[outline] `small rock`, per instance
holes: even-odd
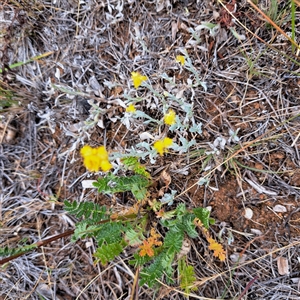
[[[252,219],[253,215],[253,210],[249,208],[246,208],[245,211],[245,215],[244,213],[245,218],[250,219]]]
[[[274,212],[283,213],[287,212],[287,208],[285,206],[281,205],[275,205],[275,207],[273,209]]]

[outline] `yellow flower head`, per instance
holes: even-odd
[[[91,172],[97,172],[101,170],[105,172],[109,171],[112,167],[110,163],[108,158],[108,154],[104,146],[102,146],[94,148],[88,145],[85,145],[85,146],[81,148],[80,153],[83,158],[83,163],[86,168]]]
[[[126,109],[126,112],[131,113],[137,112],[136,111],[136,110],[135,106],[131,103]]]
[[[164,120],[165,124],[170,126],[176,123],[176,114],[174,110],[170,109],[167,114],[164,115]]]
[[[176,58],[176,62],[180,63],[182,66],[185,64],[185,57],[181,55],[177,55]]]
[[[161,140],[156,141],[153,146],[156,150],[161,156],[166,152],[168,151],[166,149],[170,147],[173,143],[172,139],[167,137]]]
[[[148,79],[147,76],[144,76],[142,75],[138,72],[131,72],[131,78],[133,82],[135,88],[137,89],[142,83]]]

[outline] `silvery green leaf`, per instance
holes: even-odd
[[[149,156],[150,162],[151,164],[155,164],[156,162],[156,158],[158,154],[157,154],[156,150],[153,150],[149,152]]]
[[[174,81],[173,82],[173,78],[169,77],[166,73],[164,73],[161,75],[161,79],[162,78],[168,81],[170,84],[175,85],[176,85]]]
[[[182,108],[185,112],[189,114],[192,113],[193,104],[188,103],[184,103],[182,106]]]
[[[224,150],[226,143],[226,139],[225,139],[222,137],[217,137],[213,143],[213,149],[221,147],[220,148],[223,150]]]
[[[110,90],[118,85],[117,83],[113,83],[110,81],[104,80],[103,85],[108,87]]]
[[[235,132],[233,130],[229,129],[229,133],[230,137],[228,141],[229,144],[231,141],[235,142],[239,142],[240,140],[238,136],[237,135],[240,129],[239,127]]]
[[[125,92],[123,96],[126,100],[127,101],[123,101],[127,104],[141,102],[143,99],[139,97],[132,97],[128,94],[126,93]]]
[[[176,114],[176,119],[174,120],[176,120],[175,124],[171,125],[169,128],[170,131],[174,131],[184,128],[184,127],[180,120],[178,116]]]
[[[198,25],[195,29],[196,31],[200,31],[202,29],[206,29],[211,30],[217,26],[219,25],[217,24],[206,22],[201,22],[201,25]]]
[[[128,130],[130,130],[130,120],[131,116],[127,113],[125,113],[123,117],[120,119],[122,120],[120,120],[123,125],[125,125]]]
[[[200,31],[202,29],[208,29],[210,31],[210,35],[213,37],[215,37],[218,33],[220,26],[219,24],[215,24],[207,22],[201,22],[201,25],[197,26],[195,29],[196,31]]]
[[[227,240],[228,245],[231,245],[234,241],[234,237],[231,231],[228,231],[228,235]]]
[[[180,141],[182,145],[181,146],[177,145],[179,144],[173,143],[174,144],[170,147],[176,151],[178,151],[182,153],[186,153],[189,149],[192,146],[196,143],[195,140],[189,141],[186,139],[182,137],[180,137]]]
[[[139,143],[135,146],[138,148],[145,148],[149,151],[151,151],[151,147],[150,147],[149,143],[145,142],[140,142],[142,143]]]
[[[149,121],[152,122],[156,123],[160,123],[160,121],[157,121],[157,120],[150,117],[150,116],[143,112],[139,110],[137,110],[131,115],[136,118],[138,117],[148,119],[148,121],[144,121],[149,123]]]
[[[188,148],[196,143],[195,140],[189,141],[183,137],[180,137],[179,139],[182,144],[183,147]]]
[[[245,35],[241,35],[237,33],[235,29],[232,27],[231,26],[230,30],[236,39],[241,40],[245,40],[246,39]]]
[[[143,132],[139,135],[141,140],[147,140],[151,139],[154,140],[155,138],[148,132]]]
[[[194,39],[195,39],[197,44],[200,44],[201,42],[201,40],[199,36],[195,30],[191,28],[189,28],[189,31]]]
[[[168,204],[168,206],[172,205],[174,200],[174,198],[177,192],[176,190],[171,190],[171,194],[169,193],[164,194],[164,195],[160,200],[160,202],[164,204]]]
[[[202,123],[198,123],[200,124],[194,124],[193,126],[189,128],[189,132],[194,133],[201,134],[202,132]]]
[[[199,179],[197,183],[199,186],[206,185],[208,185],[209,181],[207,178],[202,177],[202,178]]]
[[[206,82],[201,81],[199,82],[200,84],[203,88],[206,93],[207,91],[207,86]]]

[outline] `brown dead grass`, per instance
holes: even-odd
[[[185,202],[187,206],[211,206],[217,224],[211,228],[227,249],[227,261],[223,264],[213,258],[204,239],[194,240],[188,258],[196,269],[198,290],[189,297],[195,299],[299,299],[299,205],[300,93],[299,60],[292,51],[292,46],[267,24],[246,1],[238,1],[236,18],[246,27],[235,25],[236,31],[246,39],[241,41],[233,37],[228,28],[223,27],[214,39],[206,29],[199,32],[200,44],[193,43],[188,27],[194,29],[203,21],[216,23],[222,8],[217,1],[171,1],[168,7],[165,0],[161,10],[151,1],[84,1],[80,2],[64,0],[35,2],[6,0],[0,7],[0,30],[1,68],[53,50],[53,55],[2,73],[0,79],[1,88],[12,91],[19,106],[5,107],[1,115],[0,146],[1,247],[14,247],[20,243],[31,244],[73,228],[75,220],[63,212],[63,199],[92,200],[121,209],[133,203],[123,197],[112,199],[81,188],[81,180],[89,178],[78,156],[78,149],[84,143],[95,145],[106,144],[110,150],[121,151],[136,144],[136,133],[148,130],[143,124],[136,124],[135,131],[129,131],[112,118],[122,116],[124,109],[118,105],[117,99],[130,90],[130,72],[138,70],[150,77],[157,90],[162,91],[166,86],[156,78],[158,73],[176,77],[176,82],[183,85],[190,75],[179,71],[173,59],[185,47],[208,87],[207,93],[198,87],[193,95],[183,95],[193,100],[196,117],[203,125],[203,135],[195,137],[197,144],[194,150],[204,149],[211,151],[211,145],[218,136],[229,138],[229,129],[235,131],[239,128],[240,147],[245,149],[223,164],[237,150],[231,144],[209,162],[211,169],[218,168],[212,175],[209,187],[192,186],[209,170],[200,171],[205,157],[191,155],[188,168],[181,164],[185,158],[174,161],[168,156],[148,168],[156,178],[166,166],[172,177],[171,187],[181,195],[176,202]],[[128,264],[130,252],[105,267],[93,264],[94,245],[92,239],[71,244],[67,237],[14,260],[2,267],[0,275],[0,299],[104,299],[130,299],[135,272]],[[164,285],[157,291],[140,286],[139,299],[184,299],[176,284],[172,287]],[[288,258],[290,275],[279,275],[277,264],[279,257]],[[290,32],[290,20],[285,12],[279,21],[284,32]],[[90,104],[98,106],[105,112],[97,116],[102,123],[92,123],[96,114]],[[150,114],[160,115],[159,109],[144,105],[139,108]],[[244,208],[252,208],[253,217],[250,221],[244,217]],[[274,208],[277,203],[286,207],[287,212],[275,212]],[[286,12],[286,1],[279,1],[279,10]],[[261,5],[267,10],[271,2],[265,0]],[[141,90],[140,96],[151,101],[145,91]],[[300,16],[298,8],[296,22],[298,32]],[[85,120],[90,120],[91,127],[86,125]],[[282,54],[295,59],[295,63]]]

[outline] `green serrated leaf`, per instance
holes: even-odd
[[[122,241],[118,243],[107,244],[103,244],[101,247],[97,248],[96,252],[94,253],[94,257],[96,257],[96,261],[98,262],[100,261],[102,265],[106,265],[108,262],[112,260],[121,253],[126,245],[127,244],[123,241]]]
[[[16,255],[28,252],[38,247],[37,246],[36,244],[35,244],[31,244],[33,245],[20,245],[15,248],[10,248],[6,246],[7,247],[1,248],[0,249],[0,257],[4,257]]]
[[[127,243],[131,246],[136,246],[142,244],[142,241],[145,239],[141,231],[137,232],[131,228],[130,229],[126,231],[125,235],[125,239]]]
[[[215,219],[213,218],[209,218],[209,223],[210,225],[214,225],[215,223]]]
[[[97,230],[94,235],[97,242],[100,247],[105,241],[108,244],[119,243],[122,239],[122,235],[121,237],[122,232],[124,229],[123,224],[119,222],[111,222],[99,225],[98,226]]]
[[[178,253],[181,249],[184,237],[184,233],[182,229],[182,231],[173,230],[175,229],[173,227],[172,229],[168,231],[165,237],[163,245],[163,248],[173,253]]]
[[[145,268],[140,272],[140,276],[141,280],[140,281],[140,285],[148,284],[149,287],[151,287],[157,282],[156,280],[161,278],[163,275],[164,269],[162,261],[163,261],[163,254],[160,254],[160,255],[156,257],[153,263],[149,266]]]
[[[93,186],[97,187],[98,191],[103,193],[110,194],[121,192],[131,191],[137,200],[142,200],[146,197],[147,189],[151,183],[149,179],[143,176],[138,174],[136,175],[119,177],[109,172],[106,177],[97,179],[99,180]]]
[[[138,254],[140,253],[135,253],[133,254],[134,258],[135,259],[129,260],[129,264],[134,266],[135,267],[142,266],[149,262],[149,261],[153,260],[153,257],[151,257],[147,255],[146,255],[142,257]],[[156,250],[155,248],[154,251]]]
[[[86,219],[90,218],[94,220],[94,222],[98,222],[102,220],[107,219],[110,217],[106,215],[106,208],[105,206],[101,206],[93,202],[75,202],[77,201],[70,202],[66,200],[64,202],[65,207],[64,207],[67,212],[74,215],[78,218],[84,217]]]
[[[185,232],[192,238],[194,238],[198,237],[198,232],[196,231],[196,227],[193,221],[194,221],[195,217],[194,214],[187,214],[189,215],[185,215],[183,219],[183,224]]]
[[[210,217],[210,212],[209,210],[205,208],[200,207],[198,208],[194,208],[193,211],[196,217],[199,218],[205,228],[207,229],[209,228],[210,220],[209,215]]]
[[[146,171],[146,168],[140,164],[139,159],[138,157],[126,157],[128,158],[123,158],[122,161],[127,169],[130,170],[131,170],[137,174],[141,175],[147,178],[151,178],[150,173]]]

